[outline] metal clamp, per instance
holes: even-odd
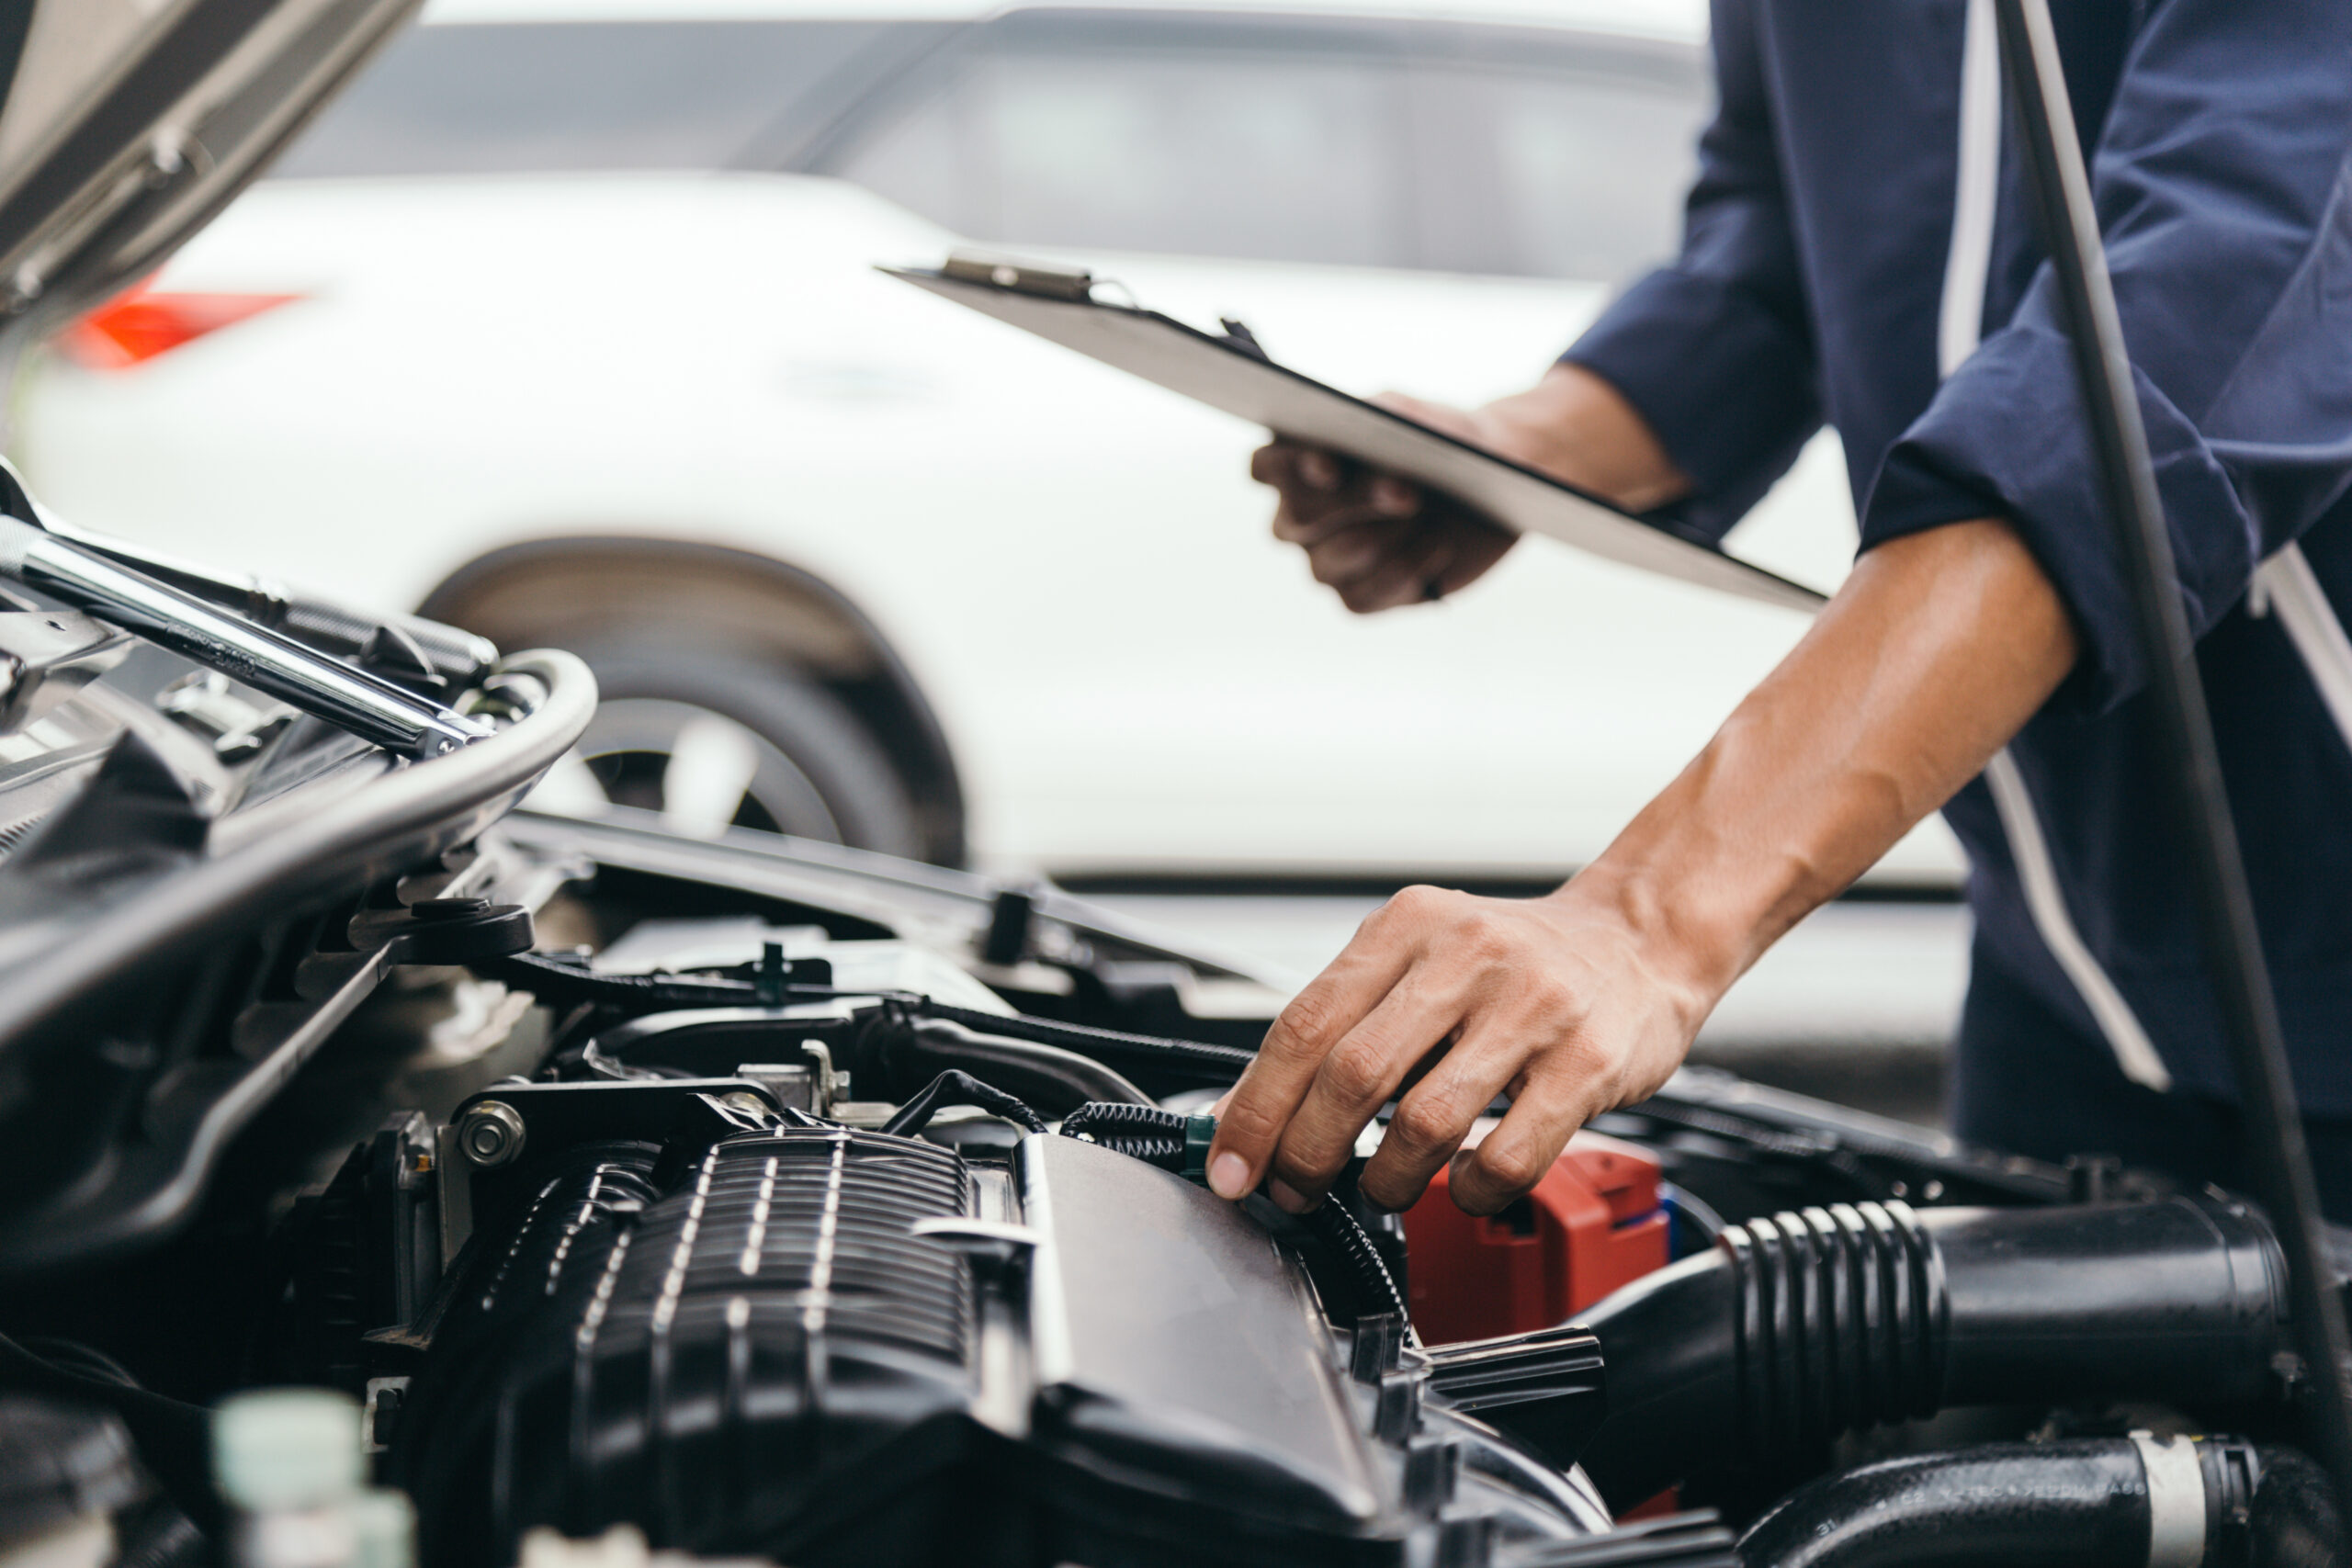
[[[2136,1430],[2127,1434],[2141,1454],[2146,1477],[2151,1535],[2147,1568],[2198,1568],[2204,1559],[2207,1533],[2205,1481],[2195,1441],[2178,1434],[2160,1443],[2148,1430]]]

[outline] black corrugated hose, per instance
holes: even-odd
[[[2276,1363],[2288,1340],[2275,1242],[2257,1213],[2235,1201],[2202,1195],[2149,1203],[2051,1208],[1910,1210],[1900,1202],[1846,1204],[1760,1217],[1729,1226],[1710,1250],[1643,1277],[1580,1314],[1608,1363],[1608,1416],[1579,1452],[1589,1475],[1611,1506],[1624,1507],[1677,1483],[1724,1469],[1755,1474],[1822,1449],[1838,1435],[1968,1405],[2105,1405],[2121,1400],[2153,1401],[2196,1412],[2279,1404],[2287,1392]]]

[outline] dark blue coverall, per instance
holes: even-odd
[[[1954,1127],[1962,1136],[2046,1157],[2107,1151],[2199,1179],[2236,1180],[2232,1082],[2142,696],[2145,678],[2049,276],[2035,239],[2007,112],[1962,87],[1969,0],[1714,0],[1713,49],[1720,93],[1678,261],[1634,285],[1567,353],[1629,397],[1697,488],[1674,512],[1719,536],[1756,502],[1824,422],[1843,440],[1864,547],[1953,521],[1996,515],[2011,522],[2056,586],[2079,632],[2079,667],[1999,762],[1945,808],[1968,853],[1977,938],[1955,1069]],[[2352,1221],[2352,653],[2338,615],[2352,599],[2352,4],[2345,0],[2052,0],[2072,94],[2236,818],[2329,1211]],[[1984,242],[1970,267],[1963,134],[1976,138]]]

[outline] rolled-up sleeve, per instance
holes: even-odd
[[[2346,154],[2352,144],[2352,7],[2340,0],[2161,0],[2135,43],[2092,162],[2093,187],[2186,606],[2200,635],[2242,598],[2258,564],[2336,504],[2352,475],[2352,210],[2347,210]],[[2053,285],[2045,265],[2010,321],[1954,372],[1888,456],[1862,507],[1862,547],[1964,518],[2003,515],[2018,530],[2071,610],[2083,650],[2059,705],[2104,712],[2140,688],[2146,672]]]
[[[1641,280],[1612,304],[1563,357],[1610,380],[1644,416],[1679,468],[1694,482],[1693,495],[1668,511],[1679,520],[1718,538],[1754,504],[1794,459],[1822,419],[1815,349],[1749,0],[1714,0],[1711,28],[1719,107],[1700,144],[1700,174],[1688,202],[1684,244],[1678,261]]]

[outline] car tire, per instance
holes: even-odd
[[[920,857],[923,838],[907,784],[874,735],[838,697],[805,674],[729,651],[685,645],[615,644],[576,648],[599,682],[600,706],[573,754],[606,801],[661,812],[677,830],[707,838],[726,827],[747,827],[902,856]],[[568,786],[575,792],[585,781],[575,772]]]

